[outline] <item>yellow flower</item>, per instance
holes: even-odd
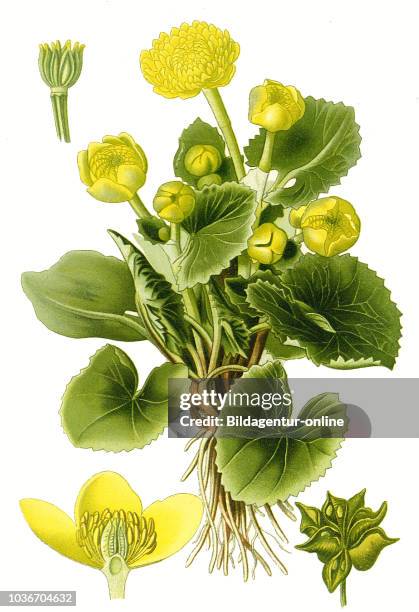
[[[161,218],[173,223],[181,223],[185,218],[191,214],[195,206],[196,200],[194,190],[189,186],[179,181],[170,181],[160,186],[154,198],[153,205],[155,210]]]
[[[161,33],[158,39],[154,40],[151,49],[142,51],[140,57],[141,69],[146,80],[152,84],[155,92],[167,98],[179,97],[184,99],[194,97],[203,90],[225,86],[230,82],[235,72],[234,63],[238,57],[240,49],[238,43],[232,40],[228,31],[223,31],[213,25],[199,21],[195,21],[191,24],[184,23],[178,28],[172,28],[170,34]]]
[[[192,538],[198,527],[202,516],[202,503],[198,497],[188,494],[178,494],[156,502],[143,510],[141,500],[122,476],[113,472],[103,472],[95,475],[84,484],[79,493],[75,506],[75,520],[51,503],[36,499],[22,499],[20,505],[25,518],[34,533],[45,543],[58,552],[75,561],[101,570],[107,578],[111,598],[124,598],[126,578],[130,570],[158,562],[176,553]]]
[[[128,133],[123,132],[116,136],[104,136],[101,143],[95,142],[90,143],[87,149],[78,153],[78,164],[81,181],[88,186],[87,190],[93,197],[102,202],[115,203],[129,201],[133,199],[138,189],[145,184],[147,169],[147,160],[143,150]]]
[[[361,222],[352,204],[342,198],[331,196],[317,200],[302,208],[302,215],[299,209],[289,215],[291,224],[302,229],[304,242],[308,249],[318,254],[328,257],[342,253],[354,245],[360,234]]]
[[[275,263],[282,257],[288,240],[287,235],[284,231],[276,226],[272,223],[264,223],[257,228],[251,237],[248,242],[248,255],[254,260],[263,264],[268,265]]]
[[[271,80],[265,80],[263,85],[257,86],[252,89],[250,93],[249,106],[249,121],[264,128],[268,131],[274,133],[281,130],[287,130],[302,117],[305,111],[305,102],[299,91],[294,86],[285,86],[278,82]]]

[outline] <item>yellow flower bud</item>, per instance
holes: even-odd
[[[215,184],[216,185],[221,185],[222,181],[221,177],[217,174],[213,173],[202,177],[199,180],[197,184],[198,189],[201,190],[205,187],[208,186]]]
[[[265,80],[263,85],[257,86],[252,89],[250,93],[249,106],[249,118],[250,122],[260,126],[271,132],[276,132],[282,130],[287,130],[303,116],[305,109],[305,102],[299,91],[294,86],[285,86],[278,82],[270,80]]]
[[[320,255],[328,257],[342,253],[354,245],[360,234],[361,222],[353,206],[347,201],[335,196],[329,196],[310,203],[306,208],[301,218],[301,227],[303,231],[303,239],[308,249]]]
[[[219,168],[221,166],[222,160],[219,150],[211,145],[195,145],[188,150],[185,156],[184,162],[186,170],[191,174],[195,176],[200,177],[210,174],[215,173]]]
[[[153,205],[155,210],[161,218],[173,223],[180,223],[191,214],[194,208],[196,200],[194,190],[189,186],[179,181],[171,181],[161,185],[156,194],[153,201]]]
[[[102,139],[102,143],[94,142],[90,143],[87,149],[79,152],[77,161],[82,182],[88,186],[87,192],[101,202],[115,203],[131,201],[139,188],[145,184],[147,169],[147,160],[143,150],[128,133],[120,133],[119,136],[106,136]]]
[[[302,206],[297,209],[291,209],[289,217],[290,224],[294,227],[298,229],[301,228],[301,219],[307,207],[308,206]]]
[[[271,223],[264,223],[258,227],[248,241],[248,254],[252,259],[264,264],[269,265],[278,261],[282,256],[286,247],[288,238],[286,232]]]

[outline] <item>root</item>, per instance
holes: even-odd
[[[205,511],[204,522],[195,541],[195,546],[187,560],[186,566],[191,565],[201,551],[206,547],[211,553],[209,568],[211,574],[215,568],[223,571],[224,575],[228,575],[230,567],[234,569],[240,563],[244,581],[248,580],[249,576],[255,577],[256,568],[259,564],[270,577],[272,573],[269,562],[274,562],[284,574],[288,573],[286,567],[278,555],[276,549],[288,551],[283,546],[289,542],[271,506],[267,504],[262,509],[234,500],[221,484],[221,475],[217,469],[215,460],[216,450],[216,439],[212,437],[200,438],[200,447],[182,478],[184,480],[197,470],[200,492]],[[296,520],[292,507],[288,502],[278,502],[277,506],[290,520]],[[189,441],[187,446],[188,450],[199,436],[193,442]],[[274,534],[267,530],[265,524],[269,525]]]

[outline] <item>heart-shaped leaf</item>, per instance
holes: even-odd
[[[218,274],[228,266],[233,258],[239,255],[247,246],[247,241],[252,233],[252,228],[255,218],[255,193],[247,187],[233,183],[226,183],[221,186],[214,185],[197,193],[196,205],[192,213],[182,224],[189,235],[184,251],[176,263],[179,271],[177,280],[180,290],[194,286],[199,283],[203,284],[207,283],[210,277]]]
[[[167,426],[168,418],[168,380],[172,378],[187,378],[188,372],[185,365],[167,363],[152,370],[143,387],[138,390],[138,376],[136,368],[128,356],[116,346],[106,345],[94,354],[88,366],[70,381],[64,395],[61,409],[62,425],[72,444],[77,447],[117,452],[142,448],[157,438]]]
[[[221,475],[223,485],[235,500],[257,505],[272,504],[296,495],[312,482],[319,479],[330,466],[343,438],[319,438],[278,427],[267,428],[258,431],[241,429],[236,437],[231,437],[231,430],[221,428],[217,432],[217,451],[216,462]],[[285,373],[280,362],[276,361],[251,369],[235,383],[233,389],[235,393],[241,393],[250,382],[254,391],[255,382],[250,379],[264,379],[264,392],[279,392],[278,386],[286,389]],[[343,407],[335,394],[324,394],[311,400],[301,412],[303,418],[317,418],[329,410],[331,414]],[[224,409],[223,415],[241,415],[244,419],[248,416],[259,419],[267,414],[260,405]],[[271,409],[268,416],[272,419],[283,416],[284,406],[280,406],[278,415],[276,409]],[[276,387],[271,389],[269,385]]]
[[[276,134],[271,166],[279,172],[276,187],[270,195],[270,200],[287,207],[301,205],[313,200],[321,193],[327,193],[330,187],[339,184],[340,180],[357,161],[360,157],[360,142],[359,127],[356,123],[353,108],[340,103],[327,102],[322,99],[317,100],[309,96],[305,100],[305,112],[302,118],[288,130]],[[245,150],[248,165],[257,166],[261,158],[265,141],[266,131],[262,129],[249,143]],[[285,187],[293,178],[295,182],[292,186]]]
[[[280,278],[280,283],[275,286],[270,282],[259,280],[249,285],[247,292],[249,304],[268,317],[273,331],[280,339],[285,336],[296,341],[307,350],[308,357],[317,365],[323,364],[335,368],[350,368],[377,365],[393,368],[398,351],[401,332],[400,312],[390,298],[390,293],[381,278],[365,264],[348,254],[329,258],[307,254],[291,269],[284,271]]]
[[[130,273],[125,263],[113,257],[106,256],[94,251],[72,251],[67,253],[54,265],[49,269],[41,272],[25,272],[22,276],[22,287],[27,297],[31,300],[37,317],[49,329],[59,334],[73,338],[97,337],[123,341],[133,341],[144,340],[147,336],[141,319],[129,312],[136,312],[134,287]]]

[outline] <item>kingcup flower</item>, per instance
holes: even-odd
[[[318,200],[290,212],[290,222],[294,227],[302,229],[304,242],[308,249],[320,255],[328,257],[342,253],[352,247],[359,238],[361,226],[360,220],[352,204],[341,198],[334,196],[329,196]]]
[[[158,39],[154,40],[151,49],[142,51],[140,57],[141,69],[146,80],[152,84],[155,92],[167,98],[190,98],[196,96],[204,89],[210,89],[225,86],[230,82],[235,72],[235,67],[234,63],[238,57],[240,49],[238,43],[232,40],[228,31],[223,31],[213,25],[199,21],[195,21],[191,24],[183,23],[180,27],[172,28],[170,34],[161,33]]]
[[[272,264],[278,261],[283,255],[288,240],[286,232],[279,228],[272,223],[264,223],[255,230],[248,242],[248,254],[253,260],[266,265]]]
[[[269,80],[265,80],[263,85],[257,86],[252,89],[250,93],[249,104],[249,118],[250,122],[265,128],[268,132],[275,133],[282,130],[287,130],[303,116],[305,109],[305,105],[304,100],[299,91],[293,86],[285,86],[277,81]]]
[[[201,177],[215,173],[220,168],[222,161],[221,155],[218,149],[211,145],[195,145],[188,150],[185,156],[184,162],[186,170],[191,174],[198,177]]]
[[[153,201],[153,205],[155,210],[161,218],[172,223],[180,223],[191,214],[194,208],[196,200],[194,190],[189,186],[179,181],[171,181],[161,185],[156,194]]]
[[[143,510],[141,500],[122,476],[113,472],[103,472],[93,476],[81,488],[75,506],[74,521],[64,512],[53,504],[37,499],[22,499],[20,505],[24,516],[35,535],[54,550],[75,561],[102,571],[107,579],[111,598],[124,598],[126,579],[130,570],[156,563],[178,552],[193,536],[199,525],[202,515],[202,503],[197,496],[189,494],[177,494],[152,504]]]
[[[93,142],[89,144],[87,149],[79,152],[77,161],[81,180],[88,187],[87,192],[99,201],[110,203],[118,203],[133,200],[137,191],[145,184],[147,169],[147,159],[143,150],[128,133],[123,132],[116,136],[104,136],[101,143]]]

